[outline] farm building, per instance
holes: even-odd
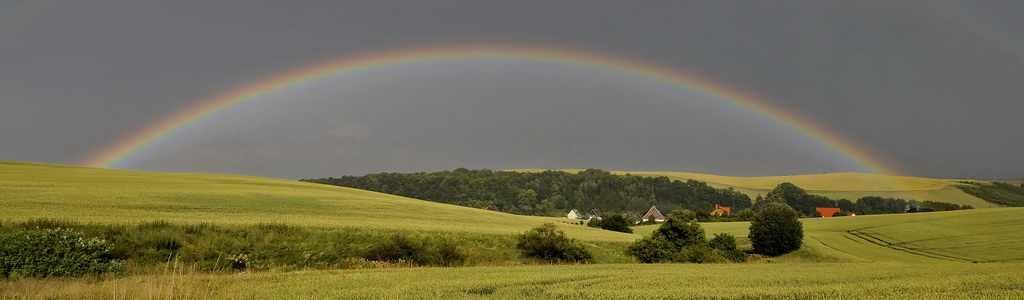
[[[592,209],[584,218],[587,220],[592,220],[590,219],[596,218],[599,220],[601,220],[601,212],[597,209]]]
[[[731,214],[731,208],[729,207],[723,207],[717,204],[716,203],[715,208],[715,209],[710,212],[710,215],[717,216],[719,216]]]
[[[654,206],[652,206],[648,211],[641,219],[642,220],[647,220],[654,219],[656,223],[657,222],[662,222],[666,219],[658,209]]]
[[[841,210],[840,208],[822,207],[815,207],[816,211],[823,217],[831,217],[833,216]]]
[[[571,219],[580,219],[582,215],[577,209],[573,209],[566,214],[566,218]]]

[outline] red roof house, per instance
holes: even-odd
[[[727,214],[731,214],[731,208],[729,207],[723,207],[717,204],[716,204],[714,210],[710,212],[710,215],[719,216],[725,215]]]
[[[835,214],[839,212],[840,212],[841,208],[821,207],[815,207],[816,211],[821,214],[822,217],[831,217]]]

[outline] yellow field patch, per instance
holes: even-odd
[[[515,215],[447,204],[443,204],[348,188],[286,180],[235,175],[144,172],[0,161],[0,205],[4,212],[1,221],[21,221],[39,218],[50,218],[87,223],[135,223],[144,221],[163,220],[179,223],[246,224],[261,223],[282,223],[301,226],[334,227],[357,227],[404,230],[470,232],[496,234],[517,234],[546,222],[554,223],[573,237],[596,241],[614,241],[627,242],[637,239],[637,235],[614,232],[570,224],[568,219]]]

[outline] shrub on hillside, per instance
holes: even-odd
[[[680,249],[683,247],[691,245],[706,245],[705,232],[695,219],[685,220],[673,217],[670,217],[657,229],[651,234],[661,236],[671,243],[675,245],[675,248]]]
[[[771,202],[763,205],[757,210],[749,228],[749,237],[753,245],[754,252],[771,256],[776,256],[791,252],[800,248],[803,236],[802,224],[799,220],[800,214],[786,204],[778,202]]]
[[[746,261],[746,255],[737,248],[737,244],[734,236],[727,233],[719,233],[714,235],[714,237],[708,241],[708,246],[712,249],[720,251],[725,257],[731,261],[738,262]]]
[[[364,253],[363,258],[372,261],[384,261],[392,263],[411,263],[417,265],[429,265],[450,266],[462,262],[466,256],[462,253],[457,244],[448,240],[432,239],[420,239],[404,234],[399,233],[391,236],[387,239],[374,245]]]
[[[556,230],[554,223],[546,223],[517,236],[517,248],[527,257],[542,259],[552,263],[569,262],[576,262],[587,263],[593,261],[593,255],[573,239],[568,238],[562,230]]]
[[[627,253],[635,257],[642,263],[656,263],[668,261],[672,259],[676,252],[674,245],[662,236],[658,235],[652,235],[652,236],[639,239],[628,247]]]
[[[0,236],[0,276],[8,277],[14,274],[30,277],[73,277],[93,273],[100,273],[120,269],[121,263],[110,259],[110,245],[104,240],[96,238],[87,238],[80,232],[64,228],[54,228],[52,229],[34,229],[17,232]]]
[[[416,241],[404,234],[394,234],[387,239],[374,245],[365,253],[364,258],[369,260],[394,262],[401,261],[415,261],[415,259],[424,248],[422,241]]]
[[[602,219],[599,224],[599,227],[606,230],[622,232],[629,233],[633,233],[633,229],[629,227],[631,223],[621,214],[610,214]]]
[[[674,210],[669,214],[669,218],[671,218],[686,221],[690,221],[696,219],[697,219],[697,213],[687,209],[682,209],[680,210]]]
[[[694,218],[684,222],[682,218],[693,217],[692,214],[674,213],[650,236],[640,239],[633,243],[627,250],[629,254],[634,256],[643,263],[653,263],[670,261],[677,262],[704,263],[713,263],[745,260],[744,254],[736,249],[735,241],[731,235],[718,235],[710,242],[705,239],[704,231]]]

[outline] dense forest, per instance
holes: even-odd
[[[304,181],[349,187],[386,193],[412,198],[526,215],[563,216],[571,209],[577,209],[585,214],[594,208],[604,212],[627,212],[637,219],[652,206],[657,206],[664,214],[680,208],[705,213],[712,210],[716,204],[731,208],[736,213],[753,205],[749,196],[731,189],[719,189],[708,186],[705,182],[671,180],[667,177],[657,177],[626,175],[616,175],[599,169],[589,169],[575,174],[559,171],[523,172],[459,169],[451,171],[408,173],[380,173],[361,176],[345,176],[338,178],[302,179]]]

